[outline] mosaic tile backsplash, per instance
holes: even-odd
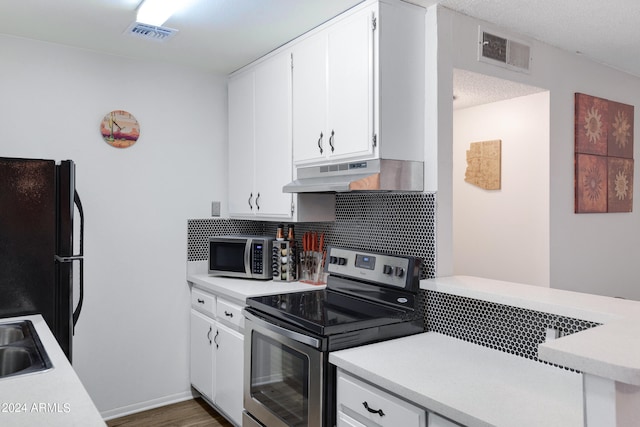
[[[325,244],[335,246],[379,252],[385,252],[422,258],[421,279],[435,277],[435,194],[425,193],[345,193],[336,195],[336,222],[302,223],[295,223],[297,243],[301,245],[301,237],[305,231],[315,231],[325,234]],[[211,218],[202,220],[196,219],[188,221],[188,261],[208,260],[208,236],[234,234],[256,234],[275,235],[278,222],[266,222]]]
[[[377,252],[385,252],[418,257],[423,260],[420,277],[424,279],[436,277],[436,254],[435,217],[436,195],[431,193],[345,193],[336,195],[336,222],[304,223],[295,223],[296,236],[299,240],[305,231],[315,231],[325,234],[325,243],[331,245]],[[545,340],[546,329],[550,327],[558,329],[563,336],[596,326],[596,323],[437,292],[421,290],[419,297],[419,314],[424,316],[425,330],[437,332],[497,350],[538,361],[537,346]],[[278,222],[210,218],[188,220],[188,261],[208,260],[208,238],[215,235],[238,234],[275,235]]]
[[[426,330],[440,333],[487,347],[537,361],[548,363],[538,359],[538,345],[545,341],[547,328],[555,328],[563,336],[575,333],[600,325],[598,323],[480,300],[433,291],[425,291],[426,295],[422,300]]]

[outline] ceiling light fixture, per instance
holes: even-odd
[[[137,22],[160,27],[168,20],[170,16],[185,6],[191,0],[143,0],[139,7],[138,5],[136,22]]]

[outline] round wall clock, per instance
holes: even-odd
[[[102,121],[100,127],[101,133],[106,143],[118,148],[126,148],[134,144],[140,136],[140,127],[138,122],[134,116],[127,111],[119,110],[114,110],[107,114]]]

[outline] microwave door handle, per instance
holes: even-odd
[[[250,258],[251,252],[252,242],[250,238],[247,238],[247,241],[245,246],[244,259],[245,272],[248,278],[253,276],[252,271],[251,261]]]
[[[321,345],[320,341],[316,338],[312,337],[284,328],[261,319],[243,309],[243,313],[246,319],[264,329],[274,332],[294,341],[319,349]]]

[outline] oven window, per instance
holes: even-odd
[[[245,242],[234,243],[230,242],[211,242],[210,247],[210,269],[213,270],[243,273],[245,272],[244,255],[245,251]]]
[[[306,355],[258,333],[254,332],[252,336],[251,378],[250,389],[251,396],[258,401],[272,413],[280,418],[289,426],[308,426],[308,397],[309,361]]]

